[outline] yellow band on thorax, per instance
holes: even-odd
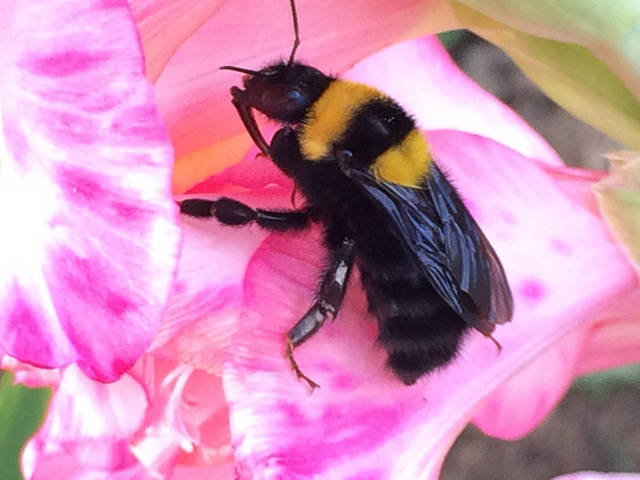
[[[334,80],[312,107],[299,136],[302,153],[308,160],[319,160],[331,154],[330,147],[346,131],[358,108],[370,101],[382,99],[391,100],[388,96],[371,86],[342,80]],[[419,130],[415,129],[408,133],[402,141],[391,147],[375,159],[370,169],[377,179],[411,187],[420,188],[428,172],[431,159],[426,141]]]
[[[301,150],[305,157],[311,160],[317,160],[329,154],[330,145],[347,129],[356,109],[371,100],[389,98],[378,90],[370,86],[343,80],[334,80],[316,102],[312,106],[307,121],[301,131],[300,140]]]

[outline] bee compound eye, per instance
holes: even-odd
[[[269,116],[280,119],[287,119],[291,116],[305,110],[308,105],[308,99],[306,95],[298,89],[287,86],[272,86],[264,91],[261,96],[260,103],[261,110]]]

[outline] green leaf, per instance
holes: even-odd
[[[450,30],[442,32],[438,34],[438,38],[444,47],[448,50],[453,48],[464,38],[465,34],[465,29],[457,29],[455,30]]]
[[[528,34],[501,23],[457,2],[451,2],[454,14],[458,22],[499,47],[535,82],[542,88],[549,97],[568,111],[613,138],[635,149],[640,150],[640,103],[616,74],[587,48],[577,44],[551,40]],[[635,81],[634,85],[640,85],[640,76],[631,75]]]
[[[0,372],[0,470],[2,480],[18,480],[22,478],[20,473],[19,462],[20,452],[25,442],[35,431],[42,422],[51,393],[51,388],[37,388],[33,389],[13,384],[13,375],[8,372]]]
[[[613,388],[630,385],[633,386],[640,384],[640,364],[635,364],[606,370],[593,373],[576,378],[574,382],[575,386],[586,391],[605,394]]]
[[[594,187],[598,202],[608,224],[635,264],[640,267],[640,154],[632,152],[620,152],[609,155],[611,170],[609,175]]]
[[[640,0],[617,0],[613,2],[594,0],[459,0],[457,1],[512,28],[531,35],[561,42],[569,42],[584,46],[590,50],[615,73],[634,94],[636,98],[640,99],[640,25]]]

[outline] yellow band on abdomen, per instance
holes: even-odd
[[[431,159],[427,144],[422,134],[419,130],[415,129],[408,133],[401,142],[391,147],[382,154],[376,158],[371,167],[374,176],[378,179],[409,187],[420,188],[428,172]]]

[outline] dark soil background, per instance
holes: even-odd
[[[582,470],[640,472],[640,365],[611,372],[598,374],[578,380],[564,399],[547,419],[534,431],[518,441],[505,441],[489,438],[472,426],[468,427],[457,440],[446,459],[440,480],[546,480],[559,475]],[[493,93],[515,110],[542,135],[569,165],[603,169],[607,167],[603,154],[609,151],[623,149],[623,146],[566,112],[549,99],[498,49],[468,32],[455,32],[445,36],[443,40],[458,65],[487,90]]]
[[[455,443],[444,464],[441,480],[547,480],[559,475],[584,470],[631,472],[640,472],[640,430],[638,416],[638,406],[640,402],[640,385],[628,383],[601,387],[596,391],[576,385],[545,421],[534,431],[520,440],[510,442],[489,438],[474,427],[468,427]]]
[[[624,146],[569,114],[550,99],[518,69],[502,51],[478,37],[466,31],[457,31],[446,34],[443,40],[454,60],[463,70],[485,89],[494,94],[513,109],[538,132],[542,135],[568,165],[602,169],[608,165],[602,155],[609,151],[624,149]]]

